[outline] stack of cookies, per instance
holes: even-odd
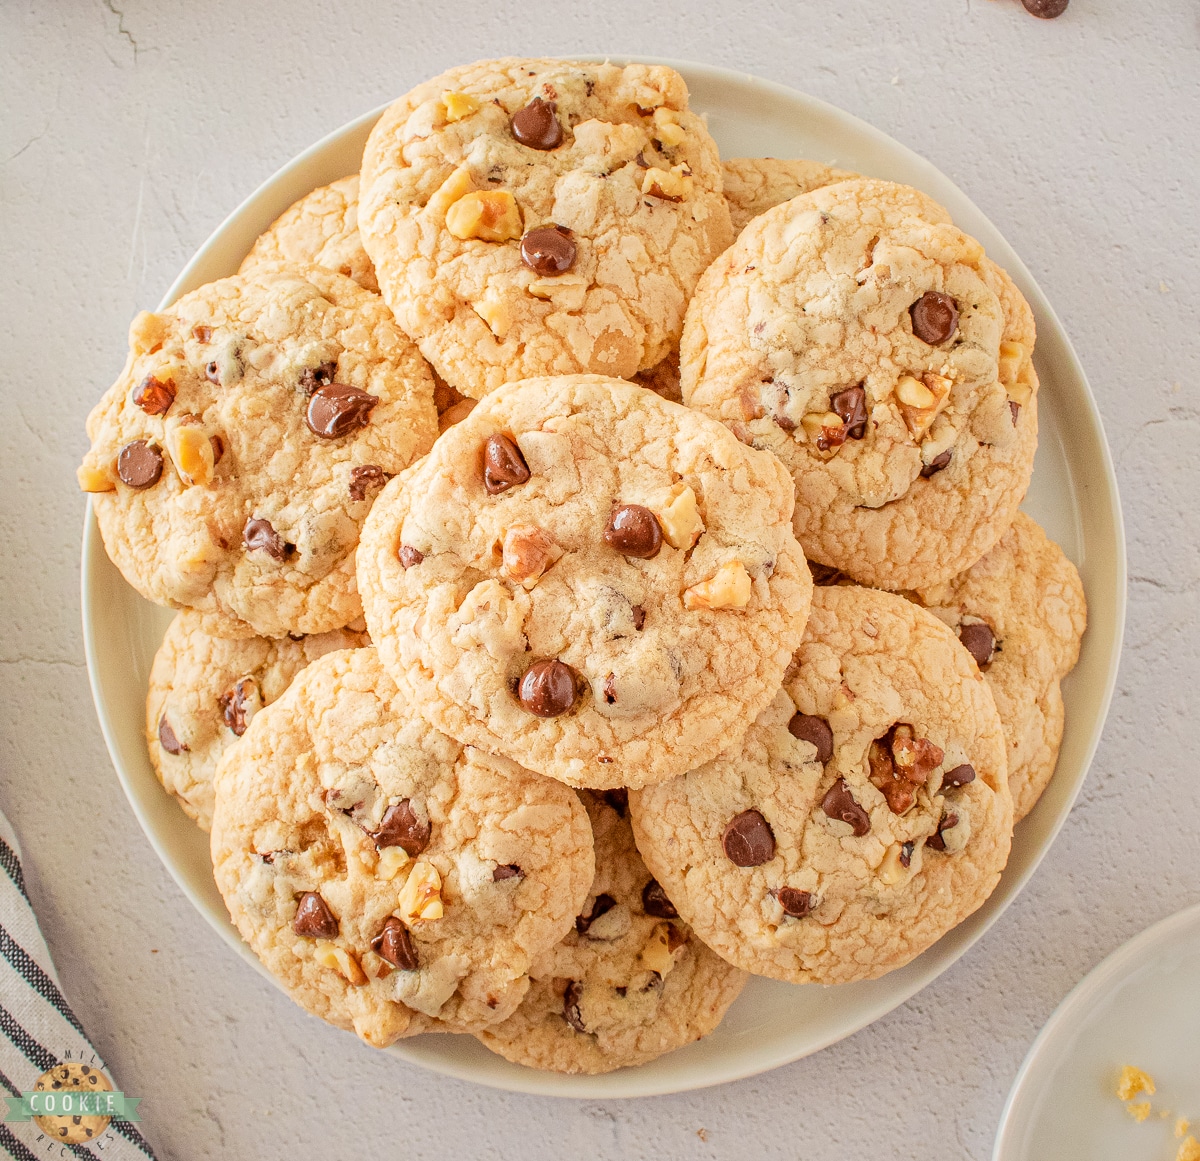
[[[164,786],[210,835],[215,878],[240,933],[298,1004],[379,1047],[418,1032],[468,1032],[511,1061],[568,1072],[601,1072],[650,1060],[713,1030],[752,972],[804,985],[871,979],[907,963],[982,904],[1004,870],[1013,829],[1052,777],[1064,723],[1059,683],[1076,661],[1086,613],[1076,569],[1019,508],[1038,443],[1033,315],[1008,276],[922,192],[802,160],[721,159],[678,74],[667,67],[508,59],[454,69],[401,97],[373,128],[359,174],[310,193],[260,237],[238,273],[133,320],[127,366],[87,421],[92,445],[79,472],[113,562],[146,598],[181,610],[154,661],[147,705],[148,751]]]

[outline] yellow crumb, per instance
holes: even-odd
[[[702,1142],[706,1142],[708,1138],[707,1130],[703,1127],[696,1130],[696,1134]]]
[[[1130,1100],[1138,1094],[1143,1092],[1152,1096],[1156,1090],[1155,1083],[1146,1073],[1132,1065],[1127,1065],[1122,1068],[1116,1092],[1119,1098],[1124,1101]]]
[[[1200,1161],[1200,1144],[1195,1137],[1189,1135],[1181,1144],[1176,1156],[1176,1161]]]
[[[1181,1138],[1187,1133],[1190,1126],[1187,1118],[1181,1117],[1176,1121],[1174,1129],[1174,1134],[1177,1139]]]
[[[1126,1105],[1127,1112],[1136,1121],[1140,1123],[1145,1121],[1148,1117],[1151,1111],[1151,1104],[1147,1101],[1135,1103],[1131,1102]]]

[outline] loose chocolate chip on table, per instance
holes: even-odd
[[[865,389],[861,386],[854,386],[830,395],[830,409],[842,419],[849,437],[860,441],[864,437],[867,418]]]
[[[942,789],[958,788],[971,782],[976,778],[976,772],[970,764],[962,764],[945,773],[942,780]]]
[[[588,914],[576,916],[575,926],[578,933],[586,933],[594,921],[610,910],[616,905],[616,900],[610,895],[606,893],[597,896]]]
[[[1020,409],[1020,404],[1010,399],[1009,406],[1013,427],[1017,426]]]
[[[947,449],[934,458],[929,464],[923,466],[920,471],[921,478],[929,478],[936,474],[948,466],[952,458],[953,450]]]
[[[813,715],[795,713],[788,723],[788,731],[797,739],[809,742],[816,748],[818,761],[825,764],[833,755],[833,733],[826,719]]]
[[[796,918],[803,918],[811,912],[813,905],[811,893],[807,891],[785,886],[775,890],[775,896],[786,915]]]
[[[530,471],[519,448],[513,440],[504,434],[493,434],[486,440],[484,448],[484,478],[486,490],[491,494],[499,494],[514,486],[529,481]]]
[[[415,946],[409,932],[402,922],[394,916],[389,916],[378,934],[372,938],[370,946],[380,957],[402,971],[415,971],[419,966],[419,960]]]
[[[152,486],[160,479],[163,467],[163,456],[158,448],[142,440],[135,440],[124,446],[117,457],[117,475],[130,488],[143,489]]]
[[[411,858],[419,855],[427,848],[431,835],[431,824],[419,818],[407,798],[387,808],[381,820],[380,826],[371,836],[378,848],[400,845]]]
[[[1023,5],[1030,14],[1042,19],[1052,19],[1061,15],[1067,9],[1069,0],[1022,0]]]
[[[626,816],[628,808],[628,790],[624,788],[617,788],[601,792],[601,799],[622,818]]]
[[[576,259],[577,247],[571,230],[564,226],[550,225],[529,230],[522,237],[520,247],[521,258],[525,265],[539,275],[546,276],[560,275],[570,270]]]
[[[326,362],[314,368],[305,368],[301,375],[299,382],[306,395],[310,395],[320,387],[332,384],[336,376],[337,362]]]
[[[238,681],[218,699],[225,725],[237,736],[241,737],[245,732],[249,723],[247,712],[247,699],[258,690],[253,678],[245,677]]]
[[[856,837],[861,837],[869,833],[871,825],[869,815],[853,797],[844,779],[840,778],[829,788],[822,801],[822,810],[830,818],[850,824]]]
[[[914,849],[915,844],[911,841],[907,841],[902,846],[899,861],[903,867],[908,868],[911,864],[911,859]]]
[[[729,823],[722,834],[722,844],[725,855],[736,865],[746,867],[762,865],[774,857],[776,845],[773,833],[766,819],[758,810],[750,809],[737,814]]]
[[[287,546],[268,520],[260,518],[253,518],[247,521],[243,531],[243,541],[247,550],[252,551],[261,550],[277,561],[282,561],[287,554]]]
[[[931,290],[926,292],[910,308],[913,332],[917,338],[930,345],[938,345],[949,339],[957,329],[958,319],[958,310],[953,298],[941,292]]]
[[[215,384],[220,385],[219,365],[215,360],[207,363],[205,367],[205,375],[208,380]]]
[[[148,415],[157,415],[164,414],[168,411],[176,396],[176,389],[172,380],[162,381],[151,375],[147,375],[135,389],[132,398],[134,403]]]
[[[319,893],[310,891],[301,895],[293,923],[293,931],[302,937],[328,939],[334,938],[338,933],[339,925],[325,900]]]
[[[553,101],[547,102],[536,96],[525,106],[513,114],[510,121],[511,131],[515,139],[522,144],[544,152],[557,148],[563,140],[562,129],[556,115],[556,106]]]
[[[640,605],[632,606],[633,621],[635,630],[640,631],[644,628],[646,613],[644,607]]]
[[[577,695],[575,672],[557,658],[534,663],[527,669],[520,682],[518,692],[519,700],[526,710],[540,717],[553,717],[564,713],[574,705]]]
[[[180,742],[164,713],[160,720],[158,727],[158,735],[161,747],[169,754],[176,755],[188,751],[189,747]]]
[[[959,629],[959,640],[972,656],[980,669],[986,668],[993,659],[995,647],[995,637],[993,631],[985,622],[962,624]]]
[[[310,430],[319,437],[328,439],[339,438],[357,429],[367,426],[371,411],[379,401],[378,397],[360,389],[346,384],[330,383],[317,388],[310,397],[306,413],[306,423]]]
[[[369,464],[355,466],[351,471],[349,481],[349,494],[352,501],[361,501],[365,499],[369,490],[382,486],[389,479],[388,474],[379,465]]]
[[[496,866],[493,872],[493,882],[500,882],[515,878],[523,877],[523,873],[520,867],[516,864],[504,864]]]
[[[566,986],[563,996],[563,1017],[572,1028],[581,1033],[586,1033],[586,1029],[583,1023],[579,1007],[582,994],[582,985],[576,981],[571,981]]]
[[[936,833],[926,839],[926,848],[945,852],[946,848],[943,832],[958,825],[959,820],[957,814],[949,813],[942,817]]]
[[[627,557],[650,559],[656,556],[661,548],[663,538],[661,527],[655,514],[647,508],[633,503],[614,507],[602,536],[606,543]]]
[[[844,574],[834,568],[809,560],[808,565],[815,585],[824,587],[835,585],[843,578]]]
[[[425,556],[419,550],[413,547],[402,544],[399,549],[398,554],[401,565],[406,570],[423,562]]]
[[[643,911],[647,914],[658,918],[671,919],[678,918],[678,912],[659,882],[652,878],[647,882],[642,892]]]

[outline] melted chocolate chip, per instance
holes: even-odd
[[[398,551],[398,556],[402,567],[406,570],[423,562],[424,558],[424,554],[417,549],[413,547],[402,544]]]
[[[899,861],[902,866],[906,868],[910,867],[911,863],[911,859],[914,849],[914,842],[908,841],[902,845]]]
[[[485,487],[489,494],[499,494],[514,486],[529,481],[530,471],[518,446],[510,437],[502,434],[492,434],[486,441],[484,447],[484,477]]]
[[[253,678],[245,677],[238,681],[218,699],[225,725],[237,736],[241,737],[248,727],[247,702],[252,695],[259,692]]]
[[[339,924],[326,902],[319,893],[311,891],[301,895],[293,923],[295,933],[305,938],[322,939],[332,939],[338,934]]]
[[[158,735],[161,748],[170,754],[178,755],[189,750],[188,746],[180,742],[164,713],[160,720],[158,727]]]
[[[326,362],[314,368],[305,368],[300,377],[299,384],[306,395],[310,395],[320,387],[332,384],[336,376],[337,368],[337,362]]]
[[[493,882],[501,882],[516,878],[523,877],[523,870],[516,864],[504,864],[495,866],[493,873]]]
[[[651,878],[642,890],[642,897],[643,909],[646,914],[659,918],[672,919],[678,918],[678,912],[661,885],[656,879]]]
[[[804,918],[813,910],[813,900],[810,892],[784,886],[774,892],[776,898],[786,915],[796,918]]]
[[[962,764],[946,772],[943,776],[941,786],[943,790],[959,788],[975,780],[976,772],[970,764]]]
[[[600,796],[604,802],[622,818],[626,817],[628,809],[628,790],[624,788],[617,788],[601,792]]]
[[[646,615],[646,611],[644,607],[640,605],[634,605],[632,609],[633,624],[636,631],[641,631],[644,627]]]
[[[958,825],[959,819],[956,813],[946,813],[940,820],[937,831],[926,839],[926,848],[937,851],[944,852],[946,848],[943,832]]]
[[[985,669],[992,661],[995,649],[995,637],[993,631],[986,623],[978,622],[959,625],[959,640],[971,655],[980,669]]]
[[[577,916],[575,923],[576,931],[581,934],[587,933],[593,922],[616,905],[616,900],[610,895],[605,893],[597,896],[588,914]]]
[[[407,798],[387,808],[381,820],[380,826],[371,836],[378,848],[400,845],[411,858],[419,855],[427,848],[431,835],[431,823],[419,818]]]
[[[788,723],[788,731],[796,738],[810,743],[816,748],[818,761],[825,764],[833,755],[833,733],[826,719],[817,716],[795,713]]]
[[[822,810],[829,818],[848,823],[852,828],[855,837],[862,837],[869,833],[871,827],[869,815],[853,797],[844,779],[840,778],[829,788],[822,801]]]
[[[563,139],[562,127],[557,118],[555,102],[536,97],[511,116],[510,125],[513,137],[522,144],[541,151],[553,150],[559,146]]]
[[[574,705],[577,695],[576,677],[573,669],[557,659],[535,662],[526,671],[519,684],[518,697],[523,707],[529,712],[541,717],[554,717],[566,712]]]
[[[132,400],[146,415],[161,415],[168,411],[176,396],[176,388],[172,380],[162,381],[148,374],[134,390]]]
[[[633,503],[614,508],[602,536],[606,543],[627,557],[650,559],[656,556],[660,550],[663,540],[661,527],[655,514],[647,508]]]
[[[356,465],[351,471],[348,488],[351,501],[364,501],[369,491],[382,486],[390,476],[380,466],[372,464]]]
[[[379,932],[370,942],[371,948],[384,960],[400,970],[407,971],[416,971],[419,966],[419,958],[414,943],[408,930],[400,920],[394,916],[389,916]]]
[[[572,231],[566,227],[552,225],[529,230],[522,237],[520,247],[522,262],[540,276],[556,276],[569,271],[576,260],[577,250]]]
[[[1009,406],[1013,427],[1017,426],[1020,409],[1020,404],[1010,399]]]
[[[736,865],[746,867],[762,865],[774,857],[776,846],[772,830],[764,816],[758,810],[750,809],[740,813],[729,822],[722,835],[722,844],[725,855]]]
[[[263,551],[276,561],[283,561],[287,554],[287,546],[268,520],[260,518],[253,518],[248,520],[243,530],[243,542],[248,551]]]
[[[576,981],[570,981],[566,986],[563,995],[563,1015],[565,1020],[572,1028],[581,1033],[586,1033],[580,1010],[580,1003],[582,995],[582,985]]]
[[[1023,6],[1031,15],[1043,19],[1053,19],[1063,14],[1067,9],[1069,0],[1022,0]]]
[[[340,438],[357,429],[367,427],[371,411],[379,401],[378,397],[360,389],[346,384],[330,383],[317,388],[310,398],[306,413],[306,424],[316,436],[327,439]]]
[[[958,327],[958,310],[953,298],[941,292],[929,290],[910,307],[913,334],[927,344],[934,346],[939,345],[949,339]]]
[[[953,453],[953,449],[947,449],[934,458],[929,464],[923,466],[920,471],[921,478],[929,478],[947,467],[951,461]]]
[[[808,564],[815,585],[825,587],[836,585],[844,578],[844,574],[832,567],[809,560]]]
[[[207,380],[215,384],[220,385],[220,378],[218,361],[209,361],[205,366],[205,375]]]
[[[866,399],[865,389],[861,386],[854,386],[830,395],[830,409],[842,419],[849,437],[859,441],[864,437],[867,420]]]
[[[606,704],[612,705],[616,703],[617,699],[615,683],[615,675],[610,673],[606,678],[603,687],[603,696]]]
[[[119,453],[117,460],[117,475],[128,486],[139,490],[152,486],[160,479],[163,468],[163,456],[158,448],[142,440],[135,440],[124,446]]]

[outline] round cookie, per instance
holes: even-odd
[[[861,180],[831,184],[760,214],[703,277],[691,304],[680,352],[683,401],[726,422],[745,441],[773,451],[789,466],[796,484],[795,530],[809,557],[877,587],[899,590],[939,583],[968,568],[998,540],[1010,523],[1029,482],[1037,439],[1036,377],[1031,360],[1034,338],[1033,315],[1007,275],[985,257],[978,243],[954,227],[944,209],[916,190],[881,181]]]
[[[379,288],[373,265],[363,246],[357,223],[359,176],[355,174],[312,191],[292,205],[259,237],[239,268],[238,274],[247,274],[265,263],[316,264],[351,278],[366,290],[378,294]]]
[[[582,795],[592,823],[596,856],[596,877],[575,927],[557,946],[540,956],[531,970],[532,987],[513,1016],[475,1035],[491,1050],[515,1063],[558,1072],[595,1074],[644,1063],[713,1032],[744,985],[748,976],[707,949],[679,919],[673,905],[646,869],[633,843],[623,791],[608,791],[603,796],[584,791]]]
[[[749,221],[776,205],[823,186],[858,177],[853,172],[802,159],[750,158],[732,158],[722,161],[724,192],[735,234],[740,234]]]
[[[701,118],[689,110],[687,87],[680,75],[666,66],[597,64],[508,58],[458,67],[418,87],[389,107],[372,131],[363,156],[359,223],[385,297],[399,321],[442,377],[465,394],[478,398],[507,381],[544,374],[598,373],[627,378],[658,363],[678,340],[687,303],[702,272],[732,239],[717,149]]]
[[[381,484],[430,448],[437,430],[431,373],[412,343],[396,326],[383,302],[343,276],[317,267],[266,266],[198,288],[159,314],[140,313],[130,328],[130,356],[120,377],[90,414],[87,427],[92,444],[78,473],[81,487],[90,493],[107,551],[130,585],[155,603],[232,614],[266,637],[323,632],[342,627],[362,614],[353,576],[358,531]]]
[[[366,634],[343,630],[297,638],[268,639],[252,635],[232,637],[213,634],[204,614],[184,609],[169,626],[152,664],[146,707],[146,738],[151,762],[164,788],[178,800],[184,811],[206,831],[211,828],[213,800],[212,778],[221,755],[242,735],[257,712],[280,697],[297,673],[312,661],[328,652],[370,644]]]
[[[1054,772],[1065,719],[1059,682],[1076,664],[1087,619],[1086,600],[1077,569],[1029,516],[1018,512],[1012,525],[994,548],[967,571],[941,585],[909,594],[952,628],[976,659],[993,694],[1008,744],[1008,780],[1014,803],[1014,820],[1019,821],[1033,808]]]
[[[35,1091],[74,1093],[112,1092],[112,1085],[107,1076],[96,1067],[76,1061],[64,1061],[55,1065],[40,1076],[34,1084]],[[69,1144],[79,1144],[95,1140],[108,1128],[112,1118],[107,1115],[60,1115],[46,1114],[33,1117],[38,1127],[52,1140]]]
[[[364,529],[357,570],[367,623],[384,663],[431,723],[455,737],[578,787],[641,786],[683,773],[736,741],[773,695],[803,632],[812,580],[790,527],[792,481],[775,457],[744,447],[720,424],[629,383],[593,375],[525,380],[492,394],[442,436],[426,458],[384,488]]]
[[[584,900],[595,869],[586,812],[572,792],[506,761],[457,744],[421,720],[387,677],[373,647],[327,654],[305,669],[281,698],[256,715],[241,741],[227,751],[216,772],[212,851],[216,882],[238,929],[268,969],[307,1010],[379,1047],[433,1022],[470,1030],[505,1019],[527,992],[529,964],[565,934]]]
[[[729,962],[759,974],[794,982],[841,983],[880,976],[907,963],[980,906],[995,887],[1008,856],[1013,821],[1000,722],[988,687],[950,630],[930,614],[897,596],[854,587],[817,589],[805,639],[775,701],[758,717],[742,744],[697,771],[630,795],[635,837],[645,862],[698,936]]]

